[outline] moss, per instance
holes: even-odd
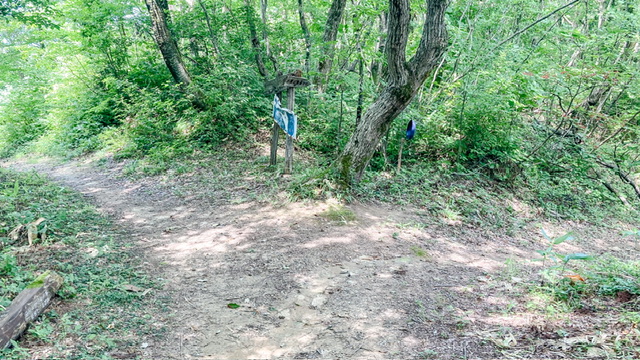
[[[350,187],[351,183],[351,171],[352,159],[352,155],[343,155],[339,162],[339,172],[340,182],[342,186],[346,188]]]
[[[46,278],[50,273],[49,271],[45,271],[44,273],[39,276],[32,282],[28,285],[27,284],[26,289],[38,288],[43,286],[44,285],[44,281]]]

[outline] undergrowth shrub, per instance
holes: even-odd
[[[0,157],[5,157],[14,154],[18,148],[27,143],[36,139],[44,133],[46,126],[42,119],[46,114],[49,107],[45,99],[48,88],[47,81],[35,78],[21,86],[13,89],[7,94],[0,95],[0,99],[5,101],[0,103]]]
[[[640,284],[636,281],[640,276],[640,262],[620,259],[610,255],[606,255],[591,261],[574,264],[574,272],[580,274],[579,280],[566,277],[555,283],[549,283],[534,291],[541,290],[552,295],[555,300],[565,302],[574,307],[582,307],[584,303],[597,298],[617,297],[622,296],[629,299],[640,296]]]

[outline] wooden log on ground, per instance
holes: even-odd
[[[10,306],[4,312],[0,314],[0,349],[4,349],[10,346],[12,340],[17,339],[25,330],[28,324],[36,319],[48,306],[51,299],[62,285],[63,281],[62,277],[55,273],[47,271],[41,275],[24,289],[12,302]]]

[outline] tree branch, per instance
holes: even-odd
[[[389,19],[387,43],[385,47],[387,60],[387,65],[389,80],[391,84],[405,84],[408,77],[408,73],[406,65],[406,46],[409,33],[410,7],[409,0],[389,0]]]
[[[548,14],[540,18],[534,22],[501,42],[489,51],[492,52],[507,42],[531,28],[539,23],[552,16],[563,9],[573,5],[582,0],[575,0],[571,2],[560,7]]]
[[[499,43],[486,53],[491,54],[500,47],[517,36],[520,35],[534,26],[557,13],[562,10],[575,4],[582,0],[574,0],[556,9],[550,13],[540,18],[532,23],[521,30],[515,33]],[[454,78],[452,82],[458,81],[467,75],[477,67],[477,62],[475,62],[467,71],[460,75]]]

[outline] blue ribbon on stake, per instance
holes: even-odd
[[[406,140],[410,140],[415,136],[416,132],[416,124],[414,120],[410,120],[408,124],[407,125],[406,131],[405,138],[401,139],[399,148],[397,164],[397,172],[400,172],[401,168],[402,158],[402,153],[406,137]]]
[[[410,120],[407,126],[406,135],[406,139],[409,140],[410,140],[415,136],[416,132],[416,124],[414,120]]]
[[[295,139],[297,134],[297,116],[291,110],[282,107],[281,103],[277,95],[275,94],[273,104],[273,117],[277,124],[281,127],[284,132],[290,136]]]

